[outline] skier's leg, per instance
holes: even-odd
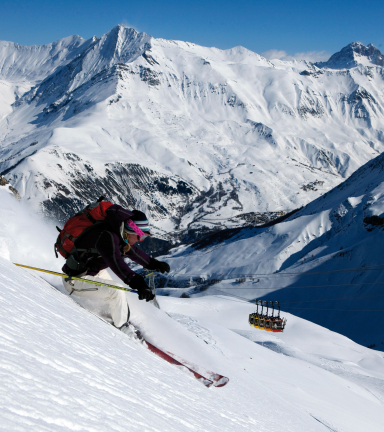
[[[81,281],[69,279],[70,278],[64,278],[63,283],[64,287],[69,294],[81,297],[92,298],[96,298],[100,297],[100,291],[101,286],[99,286]],[[91,276],[84,276],[83,279],[91,279]]]
[[[116,327],[120,328],[121,326],[129,321],[130,312],[125,293],[117,290],[113,290],[114,292],[110,297],[109,303],[111,316],[112,316],[113,322]]]
[[[105,300],[109,303],[110,311],[114,325],[119,328],[124,324],[129,321],[130,312],[125,292],[116,289],[110,288],[106,288],[108,291],[108,297],[105,297]],[[99,272],[94,278],[96,280],[103,280],[112,281],[114,285],[123,286],[123,284],[117,281],[114,281],[113,280],[106,269]]]
[[[116,327],[120,327],[128,321],[130,313],[125,293],[122,291],[111,288],[96,285],[80,281],[68,279],[64,279],[63,282],[65,289],[72,295],[87,298],[97,298],[105,301],[108,303],[113,322]],[[112,280],[109,275],[104,269],[94,277],[90,276],[85,276],[84,279],[89,279],[103,281],[103,280],[110,281]],[[120,283],[114,281],[114,284],[121,285]]]

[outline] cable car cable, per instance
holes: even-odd
[[[277,276],[281,276],[304,275],[327,274],[335,273],[355,271],[363,271],[361,272],[370,271],[377,271],[384,270],[383,265],[379,265],[375,267],[361,267],[346,269],[335,270],[312,272],[293,272],[287,273],[289,272],[283,273],[284,272],[276,273],[258,273],[236,274],[230,275],[234,277],[222,279],[223,280],[228,280],[241,277],[248,277],[253,276],[260,277],[269,276],[267,277]],[[201,273],[199,274],[193,274],[187,273],[181,275],[184,276],[190,277],[192,276],[201,277]],[[222,275],[225,273],[218,273],[218,275]],[[180,274],[176,273],[173,275]]]
[[[337,284],[319,285],[315,285],[297,286],[275,287],[268,287],[270,288],[264,287],[265,288],[257,287],[251,287],[247,286],[243,287],[221,287],[221,289],[232,289],[246,290],[244,289],[251,290],[274,290],[291,289],[314,288],[334,287],[353,286],[367,285],[384,284],[384,282],[379,281],[377,282],[366,282],[347,284]],[[164,287],[164,289],[185,289],[187,288],[171,287]]]

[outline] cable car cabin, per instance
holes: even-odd
[[[271,322],[272,322],[272,332],[283,332],[286,323],[286,319],[284,317],[283,319],[275,317]]]
[[[265,330],[268,331],[272,331],[272,322],[270,318],[271,317],[266,316],[265,321],[264,319],[265,323]]]
[[[249,315],[249,324],[254,327],[257,328],[263,328],[264,324],[262,323],[260,323],[260,318],[258,314],[254,313]]]
[[[255,314],[250,314],[249,317],[249,323],[250,325],[256,327],[257,329],[258,325],[258,316]]]
[[[274,306],[272,301],[269,302],[272,307],[272,312],[269,316],[268,311],[268,302],[264,300],[264,304],[260,299],[259,302],[256,298],[257,311],[249,315],[249,324],[254,327],[263,330],[275,332],[283,332],[287,320],[284,318],[280,318],[280,309],[279,302],[275,302],[278,306],[278,315],[275,315]],[[263,314],[264,305],[265,305],[267,309],[266,314]],[[261,313],[258,312],[259,303],[261,307]]]
[[[265,320],[263,316],[259,316],[259,326],[258,328],[262,330],[266,329],[265,328]]]

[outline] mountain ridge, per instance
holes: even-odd
[[[85,49],[91,43],[93,39],[86,40],[79,36],[73,35],[45,45],[35,45],[25,46],[12,42],[4,41],[0,41],[0,79],[11,79],[16,74],[18,79],[22,78],[34,82],[44,79],[51,71],[61,65],[70,61]]]
[[[384,149],[384,101],[379,90],[384,76],[380,65],[374,69],[361,65],[346,71],[323,69],[307,62],[272,62],[240,46],[227,50],[203,47],[187,42],[155,39],[146,34],[118,25],[101,37],[76,42],[72,51],[55,60],[50,73],[13,101],[0,124],[0,172],[6,174],[25,199],[34,197],[35,208],[53,218],[60,213],[60,195],[66,190],[66,199],[73,200],[73,212],[77,206],[77,187],[73,172],[68,170],[65,180],[59,166],[63,166],[56,154],[71,153],[82,160],[108,183],[113,180],[105,169],[105,164],[138,164],[169,179],[176,175],[205,198],[192,205],[185,203],[189,210],[179,219],[173,196],[163,197],[162,204],[167,210],[162,219],[153,219],[157,227],[164,223],[168,230],[210,227],[218,228],[239,226],[239,215],[251,213],[289,211],[299,207],[338,184],[360,166]],[[51,186],[47,189],[38,187],[41,178]],[[44,161],[37,172],[35,162],[40,156]],[[21,68],[19,78],[23,81],[29,73]],[[152,198],[148,196],[140,202],[148,207]],[[37,74],[46,73],[46,60]],[[59,177],[62,190],[53,187]],[[87,177],[90,171],[85,170],[78,176]],[[302,75],[303,68],[308,68],[308,75]],[[12,80],[17,76],[16,70],[12,70]],[[57,146],[62,152],[54,153]]]

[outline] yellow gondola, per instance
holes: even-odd
[[[272,301],[269,302],[271,304],[272,310],[271,316],[268,313],[268,302],[259,300],[255,299],[257,310],[256,312],[249,315],[249,324],[254,327],[263,330],[275,332],[281,332],[284,330],[287,320],[284,318],[280,318],[280,309],[279,302],[276,301],[277,306],[278,304],[279,311],[277,316],[275,316],[274,305]],[[264,303],[267,309],[265,316],[263,313]],[[261,309],[261,314],[258,309],[260,303]]]

